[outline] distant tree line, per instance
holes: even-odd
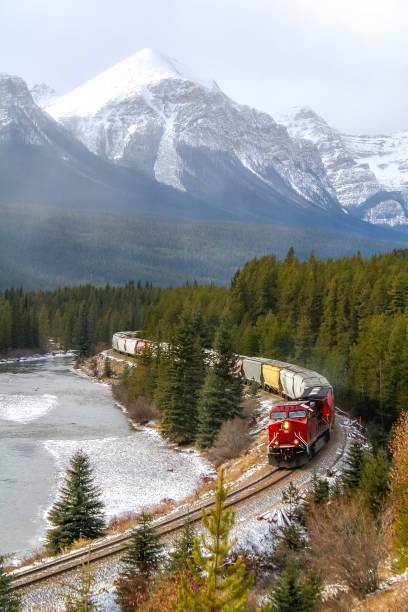
[[[158,300],[161,290],[145,284],[129,282],[125,287],[115,287],[107,286],[99,288],[88,285],[75,288],[65,288],[52,291],[41,291],[25,293],[22,289],[9,289],[0,295],[0,355],[4,356],[14,349],[32,349],[47,350],[48,340],[50,337],[64,349],[78,349],[83,356],[91,355],[98,343],[110,343],[113,332],[122,329],[140,329],[143,324],[148,308]]]

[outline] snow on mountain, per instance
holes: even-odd
[[[408,132],[378,136],[359,136],[345,135],[331,127],[313,110],[303,107],[296,107],[278,119],[286,127],[290,135],[295,138],[308,140],[315,144],[319,152],[330,182],[340,203],[347,209],[361,211],[360,217],[369,222],[394,226],[408,224],[407,197],[408,199]]]
[[[390,135],[362,136],[345,135],[343,138],[349,150],[358,162],[367,164],[373,172],[381,185],[392,191],[401,191],[404,195],[408,195],[408,132],[401,132]]]
[[[247,183],[249,174],[262,190],[270,190],[299,200],[299,204],[305,206],[304,198],[311,205],[326,209],[338,206],[317,149],[309,143],[291,139],[285,128],[277,124],[269,115],[235,103],[222,92],[214,81],[194,76],[189,70],[177,62],[149,49],[144,49],[48,106],[47,111],[67,128],[93,152],[123,165],[138,168],[158,181],[197,195],[218,188],[220,193],[225,187],[224,182],[226,174]]]
[[[57,97],[56,91],[47,85],[47,84],[42,83],[36,84],[29,90],[32,96],[34,101],[40,108],[44,108],[53,102]]]
[[[1,73],[0,76],[0,143],[8,142],[15,138],[17,134],[22,141],[27,144],[38,145],[48,144],[49,140],[47,133],[42,128],[44,121],[50,123],[51,119],[36,106],[24,80],[19,77]]]
[[[217,90],[218,86],[214,81],[196,76],[185,66],[176,60],[167,57],[156,51],[146,48],[124,60],[51,104],[47,111],[57,119],[70,115],[91,116],[96,114],[109,104],[116,104],[138,95],[145,93],[149,97],[148,91],[144,92],[144,88],[168,79],[191,82],[198,86],[211,90]]]
[[[47,106],[46,111],[64,126],[92,152],[118,164],[139,170],[159,182],[211,201],[216,197],[235,197],[230,186],[235,185],[235,194],[241,193],[243,206],[249,201],[251,190],[270,207],[289,201],[303,208],[343,211],[371,223],[390,225],[408,225],[408,132],[387,136],[346,136],[330,126],[310,108],[297,107],[276,122],[270,115],[236,103],[227,97],[213,80],[194,75],[189,69],[178,62],[150,49],[144,49]]]
[[[363,202],[379,190],[379,185],[375,175],[366,164],[357,162],[349,150],[342,134],[328,125],[321,117],[310,108],[296,107],[291,111],[277,119],[285,126],[292,137],[309,140],[315,144],[318,150],[332,186],[340,203],[345,207],[354,206]]]

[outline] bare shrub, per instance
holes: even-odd
[[[108,350],[112,347],[104,342],[98,342],[96,345],[94,350],[95,354],[96,355],[97,355],[103,351]]]
[[[306,525],[310,539],[310,543],[314,553],[314,564],[321,572],[326,581],[340,581],[348,586],[353,594],[360,597],[374,591],[379,585],[378,566],[384,554],[384,547],[383,538],[377,523],[368,510],[365,509],[357,498],[348,503],[339,500],[325,506],[312,504],[306,517]]]
[[[248,430],[248,420],[237,417],[233,420],[224,422],[220,430],[214,445],[209,451],[208,455],[211,462],[217,467],[229,459],[237,458],[241,453],[249,448],[251,440]]]
[[[114,400],[123,405],[126,405],[127,394],[124,385],[121,383],[112,386],[112,393]]]
[[[131,401],[126,404],[126,408],[128,416],[134,421],[140,424],[146,423],[150,421],[159,419],[160,415],[155,406],[147,401],[146,399],[140,397],[135,400]]]

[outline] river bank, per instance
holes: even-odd
[[[89,454],[94,470],[96,483],[101,489],[107,520],[124,513],[137,513],[157,505],[165,498],[179,501],[197,489],[210,468],[206,461],[196,453],[177,453],[151,428],[135,430],[112,399],[110,388],[104,384],[97,384],[86,376],[79,376],[74,369],[74,357],[64,354],[0,364],[0,451],[2,459],[2,469],[0,477],[0,553],[13,553],[19,559],[43,543],[48,524],[46,517],[58,494],[71,456],[77,449],[82,448]]]

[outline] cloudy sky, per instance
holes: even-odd
[[[310,105],[333,126],[350,133],[381,133],[408,129],[408,2],[404,0],[0,0],[0,71],[23,76],[30,85],[44,81],[62,94],[67,92],[144,47],[152,47],[188,65],[197,72],[214,78],[225,93],[240,103],[245,103],[274,114],[296,105]]]

